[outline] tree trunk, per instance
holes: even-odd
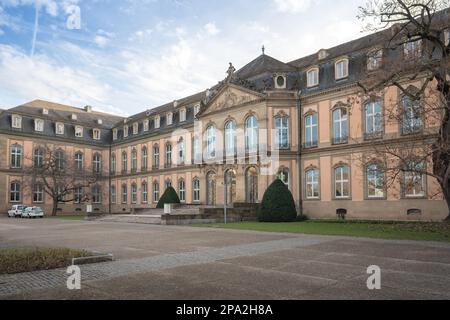
[[[57,215],[58,207],[58,200],[53,200],[52,216],[55,217]]]

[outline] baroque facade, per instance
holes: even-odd
[[[0,213],[5,213],[12,204],[39,205],[50,213],[52,204],[39,179],[28,179],[25,167],[32,167],[44,146],[54,148],[79,167],[96,172],[98,179],[93,186],[78,189],[73,201],[60,204],[61,213],[84,212],[87,204],[81,200],[86,194],[96,213],[129,213],[138,209],[153,208],[166,188],[171,185],[176,189],[182,202],[189,205],[218,206],[259,202],[269,184],[278,176],[287,184],[294,196],[299,211],[313,218],[335,218],[337,213],[346,212],[348,219],[415,219],[438,220],[446,217],[446,205],[440,196],[434,196],[439,190],[437,183],[429,176],[414,177],[395,192],[381,184],[382,168],[375,162],[364,167],[355,160],[375,143],[389,139],[398,142],[414,139],[418,132],[434,134],[435,124],[413,118],[405,120],[411,130],[405,130],[405,124],[386,121],[384,106],[391,100],[401,101],[408,106],[398,89],[389,86],[380,97],[358,101],[350,108],[349,100],[360,92],[357,82],[385,67],[385,62],[395,55],[396,59],[410,59],[410,54],[420,56],[422,43],[410,45],[399,52],[383,51],[378,33],[287,63],[282,62],[264,53],[237,71],[230,65],[227,78],[210,89],[127,118],[96,112],[91,107],[79,108],[38,100],[0,112]],[[419,86],[422,80],[411,81],[411,86]],[[412,178],[405,174],[404,181]]]

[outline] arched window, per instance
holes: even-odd
[[[209,206],[215,205],[216,197],[216,175],[214,172],[210,171],[211,172],[208,172],[206,176],[206,180],[207,190],[206,189],[207,195],[207,205],[211,205]]]
[[[414,100],[408,96],[404,96],[402,100],[403,110],[403,124],[402,126],[403,130],[403,134],[409,134],[416,133],[422,129],[423,124],[421,112],[420,100]]]
[[[84,158],[82,153],[81,152],[77,152],[76,154],[75,152],[75,167],[77,171],[82,171],[84,166]]]
[[[12,182],[10,185],[10,202],[17,203],[21,201],[21,184],[18,182]]]
[[[44,189],[42,184],[38,183],[34,185],[33,190],[33,202],[36,203],[43,203],[44,201]]]
[[[374,163],[367,166],[367,171],[366,175],[367,179],[366,184],[367,182],[367,198],[384,198],[384,172],[379,164]]]
[[[289,170],[286,168],[282,168],[278,173],[277,175],[278,179],[280,179],[289,189],[290,187],[290,177]]]
[[[153,202],[156,203],[159,201],[159,183],[155,181],[153,184]]]
[[[122,193],[121,191],[122,199],[122,204],[127,204],[128,202],[128,189],[126,184],[123,184],[122,187]]]
[[[34,167],[37,168],[42,168],[44,164],[44,158],[45,154],[44,149],[40,148],[36,148],[34,151]]]
[[[59,170],[64,170],[65,164],[65,154],[63,150],[60,149],[55,152],[55,159],[56,169]]]
[[[11,147],[11,168],[16,169],[20,169],[22,166],[22,161],[23,151],[22,146],[16,144]]]
[[[425,174],[424,176],[425,165],[423,161],[409,161],[406,166],[404,174],[404,193],[405,197],[409,198],[420,197],[425,197]]]
[[[216,156],[216,130],[214,126],[212,125],[210,125],[206,130],[207,156],[208,159],[214,159]]]
[[[337,144],[346,143],[348,142],[348,113],[346,108],[342,107],[343,108],[339,108],[335,109],[332,113],[333,121],[333,144]]]
[[[111,158],[111,166],[110,170],[111,174],[113,174],[114,175],[116,171],[116,165],[117,167],[116,161],[116,157],[115,153],[112,153]]]
[[[101,187],[99,185],[95,185],[92,189],[92,202],[95,204],[100,204],[102,200]]]
[[[122,173],[126,173],[128,171],[127,167],[128,163],[128,158],[127,153],[128,152],[124,151],[122,153]]]
[[[79,204],[83,201],[84,195],[83,188],[79,186],[77,186],[74,191],[74,202],[75,204]]]
[[[305,177],[306,183],[305,181],[306,189],[306,198],[309,199],[318,199],[320,195],[319,180],[319,170],[315,169],[310,169],[305,172]]]
[[[307,86],[308,88],[317,86],[319,83],[319,70],[316,66],[316,68],[313,68],[307,71]]]
[[[257,152],[258,148],[258,124],[257,120],[255,116],[251,116],[246,119],[245,126],[246,151],[249,153],[253,153]]]
[[[199,202],[200,200],[200,180],[196,178],[196,179],[193,180],[193,201],[195,202]]]
[[[183,138],[181,138],[178,142],[177,146],[178,156],[178,165],[184,165],[185,161],[185,144]]]
[[[133,172],[137,172],[137,150],[133,148],[131,155],[131,171]]]
[[[366,103],[364,108],[365,116],[365,135],[366,139],[369,138],[379,138],[382,133],[383,129],[383,125],[382,108],[381,101],[377,100]]]
[[[275,143],[278,149],[285,149],[289,148],[289,117],[285,116],[279,116],[275,117],[275,128],[276,130]]]
[[[185,192],[185,181],[182,179],[180,179],[178,183],[179,195],[180,202],[184,203],[186,201]]]
[[[136,204],[137,202],[137,187],[136,183],[132,183],[131,186],[131,200],[132,204]]]
[[[160,151],[158,143],[153,146],[153,167],[154,169],[158,169],[160,164]]]
[[[147,171],[148,165],[148,151],[146,146],[143,146],[141,152],[141,167],[142,171]]]
[[[100,174],[101,172],[101,155],[99,153],[95,153],[93,157],[93,170],[95,174]]]
[[[141,202],[143,203],[147,203],[148,201],[148,187],[147,182],[143,181],[145,182],[142,182],[141,193],[142,191]]]
[[[349,63],[348,59],[340,59],[342,60],[338,60],[335,64],[335,79],[337,80],[342,79],[348,77],[349,74],[348,69],[348,63]]]
[[[317,113],[313,113],[306,116],[305,117],[305,147],[308,148],[314,147],[318,145],[318,117]]]
[[[194,164],[201,164],[202,162],[202,156],[201,143],[201,139],[198,137],[194,137],[193,140],[193,160]]]
[[[117,199],[116,186],[114,185],[112,185],[110,190],[111,204],[116,204]]]
[[[229,120],[225,125],[225,146],[226,156],[229,157],[234,157],[236,153],[236,124],[233,120]]]
[[[256,203],[258,200],[258,172],[256,168],[255,167],[251,167],[246,170],[245,178],[246,176],[246,202],[249,203]]]
[[[166,168],[170,168],[172,165],[172,145],[169,143],[168,142],[165,146],[165,166]]]
[[[171,187],[172,187],[172,183],[170,179],[166,179],[165,184],[165,190],[166,190]]]
[[[349,167],[347,166],[339,166],[335,168],[334,173],[335,194],[335,198],[348,198],[350,195],[350,180],[349,173],[350,175]]]

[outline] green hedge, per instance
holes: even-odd
[[[295,203],[292,194],[289,189],[280,179],[276,179],[268,188],[265,193],[258,211],[258,220],[261,222],[290,222],[294,221],[297,217],[297,213]]]
[[[160,199],[156,207],[161,209],[165,207],[163,206],[166,204],[180,204],[180,200],[176,191],[173,187],[168,187]]]

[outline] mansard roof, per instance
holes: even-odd
[[[267,73],[282,72],[295,72],[296,70],[294,67],[280,61],[272,57],[265,54],[263,54],[258,57],[246,65],[236,72],[236,76],[242,79],[249,79],[253,77]]]

